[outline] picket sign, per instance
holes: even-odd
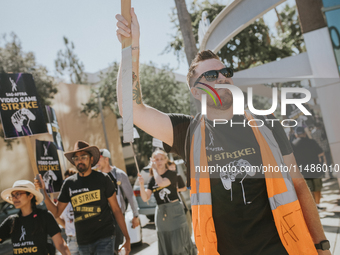
[[[133,138],[133,94],[132,63],[132,51],[131,47],[132,41],[131,35],[130,37],[122,37],[121,41],[122,45],[122,60],[121,64],[122,80],[122,101],[123,123],[123,143],[131,143],[134,141]],[[130,13],[131,9],[131,0],[121,0],[121,13],[124,18],[128,21],[128,27],[131,28],[131,17]]]
[[[24,136],[24,140],[25,140],[26,147],[29,157],[31,165],[33,172],[34,175],[36,179],[40,181],[39,173],[36,162],[34,155],[34,153],[31,141],[29,136]],[[43,189],[40,189],[40,191],[43,195],[45,200],[44,192]],[[53,198],[54,200],[53,194],[50,194],[53,201]]]

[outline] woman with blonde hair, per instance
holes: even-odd
[[[167,154],[161,150],[156,150],[152,155],[151,159],[152,165],[150,169],[151,178],[147,189],[144,188],[144,178],[139,174],[139,178],[141,197],[144,202],[148,201],[153,192],[157,202],[155,214],[155,221],[158,238],[158,255],[191,255],[196,253],[191,239],[182,204],[180,203],[177,191],[177,176],[176,172],[167,169],[166,165],[168,161]]]

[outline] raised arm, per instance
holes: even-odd
[[[59,201],[55,204],[49,197],[46,191],[44,182],[40,174],[39,173],[40,181],[36,179],[34,181],[35,187],[37,190],[42,189],[44,192],[44,197],[45,197],[44,201],[47,208],[53,215],[55,218],[59,218],[62,212],[63,212],[67,205],[67,203],[64,203]]]
[[[152,136],[170,145],[173,145],[173,131],[171,121],[168,115],[144,104],[142,98],[141,87],[139,73],[139,62],[140,46],[139,42],[140,32],[137,17],[132,7],[131,12],[131,31],[127,26],[127,21],[119,14],[116,15],[117,23],[117,31],[116,29],[117,36],[120,42],[122,36],[128,37],[132,36],[132,58],[133,80],[133,112],[134,116],[133,118],[134,124]],[[123,117],[122,106],[122,78],[121,67],[120,67],[117,80],[117,97],[120,113]]]
[[[165,187],[170,185],[171,183],[169,179],[167,178],[163,178],[163,177],[159,175],[156,169],[157,168],[153,168],[153,172],[155,180],[155,181],[158,185],[160,187]]]
[[[150,199],[152,192],[151,190],[147,189],[145,189],[144,184],[144,179],[141,174],[138,174],[138,179],[140,186],[140,194],[143,201],[146,202]]]

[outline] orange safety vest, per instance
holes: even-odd
[[[318,255],[310,234],[305,222],[297,196],[289,173],[285,172],[271,172],[267,171],[265,175],[267,192],[269,201],[276,227],[282,243],[289,255]],[[193,132],[190,149],[191,187],[191,197],[192,215],[195,239],[199,255],[218,255],[217,246],[217,238],[212,213],[212,204],[209,171],[195,171],[195,166],[202,166],[208,169],[208,165],[205,146],[205,121],[203,116]],[[259,145],[262,157],[263,166],[276,166],[283,165],[283,159],[279,148],[271,130],[264,125],[262,128],[252,127],[253,132]],[[247,119],[252,121],[253,117],[250,113],[245,112]]]

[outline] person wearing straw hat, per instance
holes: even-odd
[[[90,146],[87,142],[81,141],[76,141],[73,151],[64,153],[65,157],[77,168],[78,173],[70,177],[64,181],[57,203],[55,204],[50,200],[45,192],[45,203],[47,207],[53,214],[56,218],[60,216],[70,201],[73,208],[74,214],[76,233],[80,255],[94,254],[113,255],[115,239],[114,232],[114,223],[111,209],[117,222],[124,235],[126,240],[123,246],[128,255],[130,251],[130,240],[123,215],[117,202],[115,185],[106,174],[90,169],[95,166],[99,160],[101,154],[97,146]],[[35,180],[36,188],[41,188],[45,191],[44,184],[40,175],[40,182]]]
[[[43,201],[43,196],[39,191],[35,190],[34,184],[32,182],[25,180],[19,180],[14,183],[12,187],[5,190],[1,193],[1,197],[7,202],[13,204],[16,208],[21,210],[18,214],[10,216],[3,221],[0,226],[0,243],[11,237],[13,249],[13,254],[26,254],[45,255],[49,253],[49,245],[47,241],[47,234],[51,237],[56,247],[63,255],[65,254],[70,255],[70,252],[66,244],[61,235],[61,231],[54,217],[48,212],[45,210],[39,209],[35,206]]]

